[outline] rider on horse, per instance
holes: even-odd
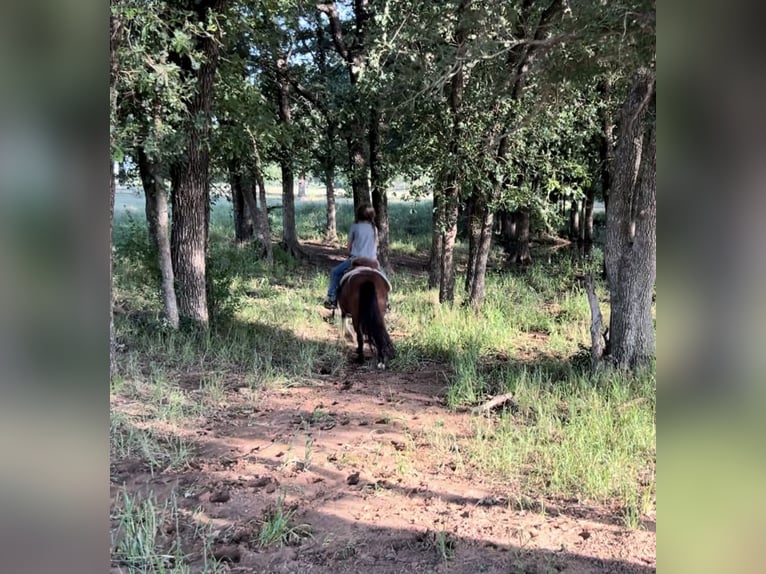
[[[368,204],[361,204],[356,211],[355,221],[350,230],[347,248],[349,253],[348,258],[332,269],[326,299],[323,304],[326,309],[334,310],[337,305],[337,292],[343,275],[351,269],[355,260],[371,260],[377,264],[378,233],[375,224],[375,210]]]

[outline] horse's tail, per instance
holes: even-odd
[[[394,356],[394,347],[391,339],[386,329],[384,321],[378,305],[377,293],[375,283],[368,280],[363,283],[360,287],[359,314],[360,316],[360,327],[363,334],[368,336],[377,350],[379,355],[390,358]]]

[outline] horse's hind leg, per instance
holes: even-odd
[[[342,336],[349,340],[353,341],[355,334],[353,326],[351,324],[351,319],[347,316],[343,315],[341,323],[341,332]]]
[[[364,338],[361,329],[357,329],[356,333],[357,339],[357,359],[359,363],[364,363]]]
[[[377,356],[377,368],[380,370],[385,370],[386,366],[386,362],[384,357],[382,353],[379,352]]]

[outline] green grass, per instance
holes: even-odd
[[[454,559],[455,554],[456,542],[454,538],[450,533],[440,530],[434,534],[434,545],[439,561],[446,562]]]
[[[503,480],[511,480],[527,493],[543,492],[548,495],[569,497],[576,496],[586,500],[603,501],[618,499],[634,505],[647,502],[648,496],[640,500],[630,498],[653,459],[655,446],[654,406],[650,402],[655,390],[654,377],[647,373],[632,380],[623,375],[610,374],[594,379],[583,374],[572,373],[559,380],[549,369],[541,368],[534,370],[511,370],[506,374],[504,390],[514,392],[518,408],[517,412],[505,413],[499,418],[475,418],[472,438],[467,443],[469,459],[487,472]]]
[[[187,468],[193,457],[193,449],[191,444],[183,438],[170,434],[161,434],[155,431],[139,427],[129,416],[119,412],[112,412],[110,419],[110,458],[113,463],[128,460],[144,462],[152,473],[166,469],[182,470]]]
[[[479,404],[494,394],[514,392],[517,408],[498,416],[474,418],[470,435],[459,437],[440,427],[427,434],[430,446],[461,467],[470,465],[533,501],[542,496],[575,496],[585,500],[619,502],[626,526],[636,527],[654,496],[655,412],[655,369],[633,376],[611,373],[591,374],[583,347],[589,345],[589,307],[578,277],[601,266],[602,254],[597,246],[592,261],[584,263],[562,252],[535,256],[534,264],[522,272],[490,270],[487,275],[485,303],[478,314],[463,306],[462,277],[459,273],[455,306],[439,306],[437,291],[428,289],[425,278],[395,269],[388,326],[396,333],[397,356],[392,363],[393,372],[412,372],[438,361],[447,374],[446,405],[452,409]],[[126,346],[120,357],[120,376],[113,381],[112,395],[146,404],[155,420],[179,427],[224,405],[227,387],[247,385],[257,393],[266,389],[306,384],[321,376],[336,376],[348,363],[349,347],[338,337],[328,337],[319,303],[327,286],[327,270],[297,264],[275,247],[275,266],[268,268],[248,249],[233,246],[230,207],[219,202],[212,211],[208,269],[213,277],[214,321],[209,333],[174,332],[161,323],[157,272],[143,227],[136,219],[118,218],[115,224],[115,285],[117,302],[127,310],[115,317],[117,339]],[[430,244],[431,202],[389,204],[392,254],[426,256]],[[118,456],[139,456],[155,468],[184,463],[183,447],[174,447],[128,420],[113,420],[112,450]],[[324,204],[308,200],[295,207],[300,239],[320,240],[324,230]],[[338,227],[342,242],[354,216],[349,202],[338,205]],[[401,454],[397,472],[410,473],[408,458]],[[309,424],[321,423],[323,411],[315,411]],[[498,263],[503,257],[496,248],[491,260]],[[461,265],[466,245],[457,248]],[[277,224],[280,215],[274,211],[271,222]],[[602,300],[607,299],[603,286],[598,287]]]
[[[258,540],[261,547],[296,545],[300,543],[303,539],[311,537],[310,527],[305,524],[295,524],[293,519],[297,509],[286,509],[284,505],[284,498],[278,497],[275,508],[267,514],[261,523],[261,527]]]
[[[179,510],[175,494],[165,501],[159,501],[152,492],[144,497],[129,494],[125,489],[119,492],[112,515],[113,527],[111,534],[111,558],[113,563],[125,568],[129,574],[187,574],[191,573],[188,551],[192,545],[202,544],[203,564],[195,563],[195,571],[204,574],[215,574],[225,571],[211,555],[211,534],[208,527],[192,523]],[[183,544],[181,540],[181,532],[191,533]]]

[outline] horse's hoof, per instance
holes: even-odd
[[[386,366],[384,362],[378,362],[377,364],[377,368],[380,370],[385,370]]]

